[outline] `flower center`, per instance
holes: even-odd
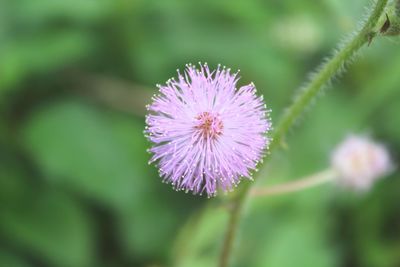
[[[211,138],[215,139],[216,138],[220,135],[222,134],[223,126],[223,124],[221,120],[218,115],[211,114],[210,112],[203,112],[194,118],[198,121],[196,121],[195,129],[196,129],[200,130],[201,134],[204,138]]]

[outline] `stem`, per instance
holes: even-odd
[[[295,192],[300,191],[324,184],[333,180],[336,178],[336,172],[330,169],[323,171],[307,177],[299,179],[294,181],[276,185],[262,188],[253,188],[250,192],[250,196],[264,196],[279,195],[287,193]]]
[[[303,90],[301,90],[299,95],[288,109],[278,124],[272,136],[272,140],[269,149],[270,153],[282,144],[282,140],[296,120],[303,112],[307,106],[311,103],[314,98],[330,80],[342,70],[344,66],[350,62],[355,53],[364,45],[372,40],[376,35],[375,28],[377,23],[382,15],[388,0],[378,0],[372,12],[362,29],[346,44],[325,64],[321,68]],[[219,263],[219,267],[228,267],[231,256],[239,221],[239,219],[251,188],[252,183],[245,183],[239,190],[232,202],[231,216],[228,223],[227,230],[223,245]],[[267,165],[264,163],[263,168]]]
[[[227,230],[223,245],[222,250],[220,257],[219,266],[222,267],[227,267],[229,264],[230,256],[232,251],[233,245],[236,235],[237,230],[237,225],[238,225],[242,209],[243,206],[245,201],[241,201],[242,197],[232,201],[231,205],[232,204],[230,212],[230,216],[227,228]]]
[[[350,62],[354,54],[365,44],[371,41],[376,34],[373,30],[382,14],[385,6],[388,0],[379,0],[376,5],[371,15],[360,32],[338,52],[327,63],[323,65],[321,69],[301,92],[292,105],[287,110],[283,117],[278,124],[272,137],[272,141],[270,146],[270,150],[274,149],[276,145],[282,145],[282,140],[290,128],[317,94],[344,68],[344,66]]]

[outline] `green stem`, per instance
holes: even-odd
[[[262,197],[274,195],[279,195],[301,191],[321,185],[325,184],[332,181],[337,177],[337,172],[331,169],[330,169],[302,178],[281,184],[270,186],[258,188],[252,188],[250,195],[253,197]]]
[[[376,35],[376,27],[379,20],[383,13],[388,0],[378,0],[372,12],[362,29],[346,44],[325,64],[322,67],[304,89],[301,90],[298,96],[293,103],[287,110],[276,127],[272,135],[272,140],[269,149],[270,153],[278,147],[283,144],[283,139],[294,123],[321,90],[343,69],[345,65],[349,63],[357,51],[364,45],[372,40]],[[228,223],[227,230],[223,245],[219,263],[219,267],[227,267],[230,260],[238,226],[243,208],[248,196],[253,183],[246,183],[242,185],[237,194],[232,200],[232,206],[230,218]],[[265,161],[263,168],[266,166]]]

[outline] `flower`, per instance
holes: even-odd
[[[393,168],[389,154],[386,148],[381,144],[375,142],[366,137],[351,135],[344,140],[333,152],[331,160],[331,164],[334,169],[339,175],[338,180],[339,184],[352,189],[363,191],[368,190],[376,180],[389,173]]]
[[[149,113],[146,117],[146,125],[145,134],[154,146],[148,150],[153,154],[148,164],[156,162],[164,182],[171,183],[176,190],[190,191],[194,194],[201,194],[205,193],[209,196],[215,196],[218,188],[228,192],[241,181],[242,176],[251,179],[251,170],[255,170],[269,143],[269,138],[265,135],[271,128],[269,112],[263,102],[263,98],[256,95],[256,89],[253,83],[241,87],[237,90],[238,73],[231,73],[229,69],[219,67],[214,71],[210,71],[207,64],[200,64],[199,70],[189,63],[183,75],[178,71],[178,80],[173,78],[167,81],[166,85],[158,86],[160,93],[152,98],[152,102],[147,108]]]

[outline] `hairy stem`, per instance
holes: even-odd
[[[312,79],[300,92],[298,96],[283,116],[277,125],[272,135],[272,140],[269,149],[270,153],[282,144],[284,138],[288,131],[293,125],[298,118],[321,90],[341,71],[346,64],[350,63],[351,59],[360,48],[367,43],[370,43],[376,34],[376,27],[379,20],[383,13],[388,0],[378,0],[375,5],[368,19],[360,31],[347,43],[314,75]],[[230,260],[237,230],[243,208],[250,191],[252,183],[244,183],[235,197],[232,200],[232,206],[229,222],[220,257],[219,267],[227,267]],[[265,161],[263,168],[266,166]]]
[[[294,181],[276,185],[259,188],[254,188],[250,191],[250,195],[254,197],[264,196],[279,195],[292,192],[303,191],[301,190],[312,188],[316,186],[324,184],[331,181],[335,179],[336,175],[337,175],[335,171],[330,169],[323,171],[307,177],[299,179]]]

